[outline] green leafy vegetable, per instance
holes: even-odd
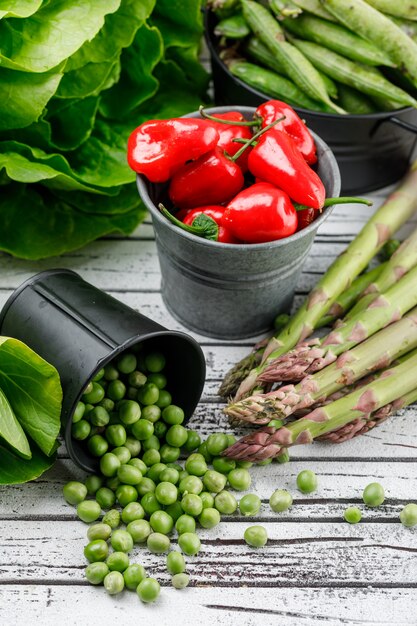
[[[0,445],[0,484],[18,484],[30,481],[36,479],[54,464],[56,458],[55,455],[47,457],[37,448],[33,448],[32,458],[28,460],[20,458],[4,447]]]
[[[0,0],[0,182],[2,189],[0,196],[0,250],[28,259],[44,258],[75,249],[100,236],[117,231],[128,235],[144,217],[145,212],[135,188],[135,178],[126,161],[126,142],[131,131],[146,119],[179,116],[196,109],[205,100],[208,78],[198,59],[203,27],[199,0],[140,0],[110,0],[104,3],[74,3],[64,0],[42,3],[38,0],[4,2]]]
[[[0,438],[2,439],[8,444],[20,455],[24,458],[29,459],[31,458],[31,453],[29,443],[23,430],[2,390],[0,388]]]

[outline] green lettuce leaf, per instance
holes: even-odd
[[[7,398],[0,388],[0,438],[5,442],[21,457],[28,459],[32,456],[28,440],[7,399]]]
[[[102,90],[107,89],[119,80],[121,71],[120,58],[117,56],[108,61],[101,63],[88,63],[81,67],[65,73],[56,92],[56,96],[60,98],[82,98],[94,95],[98,95]]]
[[[0,385],[24,431],[32,438],[43,452],[48,455],[54,451],[60,428],[60,416],[62,400],[62,391],[59,376],[55,368],[48,363],[22,342],[14,338],[0,337]]]
[[[0,0],[0,19],[4,17],[26,18],[32,15],[39,9],[42,4],[42,0]]]
[[[32,452],[32,458],[29,460],[25,460],[19,457],[5,447],[0,445],[0,484],[6,485],[9,484],[21,484],[36,479],[52,466],[56,459],[56,455],[48,456],[44,456],[39,449],[34,446]]]
[[[74,98],[62,100],[54,97],[48,104],[48,109],[46,119],[50,126],[50,137],[49,141],[50,145],[61,150],[72,150],[78,147],[89,138],[93,130],[99,103],[99,98],[96,96],[91,96],[82,99]]]

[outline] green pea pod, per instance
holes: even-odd
[[[302,13],[302,9],[295,4],[292,0],[269,0],[269,5],[272,11],[278,19],[284,19],[285,17],[289,17],[293,18],[296,17]]]
[[[309,40],[322,45],[352,60],[361,62],[367,65],[375,66],[382,65],[394,67],[395,65],[387,54],[382,51],[371,42],[366,41],[343,26],[337,24],[333,24],[314,16],[304,15],[295,20],[287,19],[283,21],[284,27],[294,34],[303,39]]]
[[[382,50],[384,50],[411,80],[417,87],[417,44],[400,29],[394,22],[362,0],[326,0],[325,6],[340,22],[359,35],[372,42]]]
[[[284,67],[286,76],[292,79],[297,86],[309,97],[324,103],[335,112],[344,113],[343,109],[332,103],[320,76],[314,67],[304,55],[291,44],[286,41],[283,31],[277,21],[265,7],[251,0],[241,0],[242,4],[243,14],[250,28],[268,48],[272,54],[276,55]]]
[[[246,53],[253,59],[268,68],[279,74],[284,72],[282,65],[279,60],[275,57],[261,41],[255,37],[251,37],[247,42],[245,48]],[[338,94],[337,87],[333,80],[321,72],[319,73],[326,87],[327,92],[331,98],[337,98]]]
[[[408,0],[401,2],[396,2],[393,0],[366,0],[367,3],[379,11],[386,14],[411,20],[417,20],[417,0]]]
[[[250,30],[241,12],[234,15],[227,18],[225,18],[218,23],[214,29],[214,33],[216,36],[220,36],[232,39],[242,39],[250,34]]]
[[[314,43],[293,39],[294,43],[310,60],[319,70],[324,71],[333,79],[356,89],[370,96],[381,97],[393,103],[395,108],[408,107],[408,106],[417,107],[417,102],[413,97],[391,83],[375,68],[359,64],[344,58],[336,53]]]
[[[207,8],[213,10],[220,20],[229,17],[234,14],[239,7],[240,0],[207,0],[206,5]]]
[[[330,12],[329,13],[321,3],[320,0],[293,0],[294,3],[304,11],[333,22],[337,21]]]
[[[289,104],[293,106],[324,112],[331,112],[332,110],[324,104],[313,100],[307,96],[294,84],[286,78],[248,62],[239,60],[233,60],[228,63],[229,70],[235,76],[252,87],[261,91],[268,96],[277,98],[285,101]]]
[[[379,110],[368,97],[357,90],[341,83],[338,86],[338,91],[341,105],[350,113],[355,114],[370,114]]]

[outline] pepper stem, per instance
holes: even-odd
[[[354,203],[355,204],[364,204],[368,206],[372,206],[373,202],[365,198],[351,197],[337,197],[335,198],[326,198],[322,208],[329,206],[340,204]],[[292,203],[296,211],[300,211],[311,208],[306,205],[298,204],[300,203]]]
[[[209,120],[227,125],[238,126],[259,126],[261,119],[256,117],[253,121],[246,120],[240,121],[236,121],[219,118],[210,114],[205,111],[204,105],[199,106],[199,112],[202,117]]]
[[[277,124],[285,119],[285,116],[282,116],[271,123],[253,135],[252,139],[250,140],[244,145],[232,156],[225,154],[229,159],[235,162],[244,152],[248,147],[250,145],[255,141],[261,136]]]
[[[204,214],[204,219],[201,225],[188,225],[177,219],[173,214],[168,211],[164,205],[161,202],[158,207],[162,214],[172,223],[183,230],[194,235],[207,239],[217,240],[218,236],[218,224],[210,217]],[[199,217],[198,215],[193,222],[193,224]]]

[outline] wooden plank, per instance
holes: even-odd
[[[416,532],[397,524],[370,523],[353,526],[346,523],[318,523],[263,522],[268,534],[268,544],[262,549],[253,549],[244,542],[243,535],[250,522],[224,522],[212,530],[199,529],[202,546],[198,556],[186,558],[188,571],[194,584],[213,586],[301,586],[387,586],[402,585],[417,586]],[[48,581],[83,583],[86,563],[82,548],[87,544],[86,527],[82,522],[60,521],[11,521],[2,521],[2,533],[0,539],[0,583]],[[166,575],[166,556],[152,554],[145,548],[136,545],[130,555],[131,562],[142,562],[149,575],[163,579]],[[173,538],[172,547],[177,550],[177,540]]]
[[[198,623],[214,626],[241,626],[270,625],[303,626],[315,624],[325,624],[329,626],[345,626],[361,624],[389,625],[402,626],[414,623],[410,610],[415,602],[415,589],[333,588],[307,589],[279,588],[271,589],[260,586],[254,589],[244,587],[235,589],[193,588],[177,591],[168,586],[164,586],[156,603],[150,606],[142,605],[134,592],[125,591],[118,596],[109,596],[100,588],[59,585],[11,585],[0,587],[0,620],[8,625],[29,623],[55,626],[57,622],[67,625],[89,624],[89,626],[118,623],[135,625],[143,619],[151,626],[171,626],[179,622],[183,626],[195,626],[197,614]],[[178,622],[173,620],[173,609],[179,617]]]

